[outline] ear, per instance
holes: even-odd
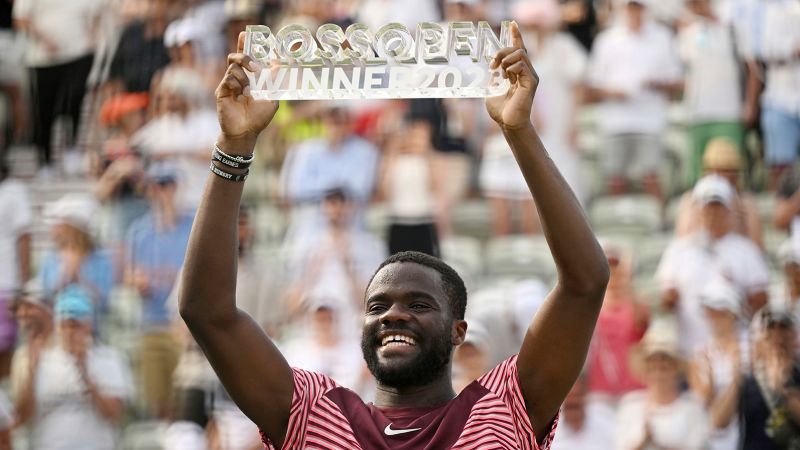
[[[452,341],[454,346],[458,346],[464,343],[468,326],[467,322],[464,320],[454,320],[452,328]]]

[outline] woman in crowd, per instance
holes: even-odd
[[[678,350],[678,344],[674,326],[669,321],[653,323],[645,336],[632,361],[634,368],[639,370],[646,389],[630,393],[622,399],[617,416],[616,449],[621,450],[650,450],[669,449],[698,450],[705,449],[708,441],[708,422],[702,406],[692,395],[683,392],[681,387],[685,363]]]
[[[596,328],[588,361],[588,388],[594,398],[615,407],[621,396],[631,391],[642,387],[631,372],[628,364],[630,353],[640,341],[647,328],[649,320],[649,311],[646,305],[639,302],[633,289],[633,259],[631,254],[612,244],[606,243],[604,247],[611,272],[611,276]]]
[[[748,349],[741,336],[737,322],[741,314],[742,294],[729,282],[721,277],[710,282],[704,289],[701,297],[712,333],[711,341],[695,355],[690,372],[689,383],[692,390],[704,404],[708,412],[712,430],[709,443],[709,450],[733,450],[738,448],[739,426],[737,417],[727,418],[725,411],[730,410],[737,401],[743,376],[743,367],[747,367]]]

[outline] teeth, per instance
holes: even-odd
[[[401,335],[392,335],[385,337],[382,341],[382,345],[385,346],[391,343],[402,345],[416,345],[415,341],[413,338]]]

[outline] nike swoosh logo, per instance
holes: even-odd
[[[390,423],[384,430],[384,432],[387,436],[391,436],[403,434],[407,433],[421,430],[421,428],[407,429],[398,429],[396,430],[391,428],[392,423],[391,425]]]

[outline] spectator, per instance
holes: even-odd
[[[711,0],[693,0],[686,3],[692,13],[689,23],[680,30],[678,37],[678,46],[680,55],[686,67],[686,84],[684,99],[690,118],[690,136],[692,144],[692,153],[689,180],[693,185],[701,175],[701,163],[709,142],[718,137],[727,137],[737,151],[743,143],[743,131],[741,123],[742,100],[740,88],[740,71],[733,34],[730,27],[721,21],[714,11]]]
[[[439,242],[437,226],[434,220],[436,199],[440,197],[436,190],[442,189],[442,180],[436,174],[433,150],[431,146],[431,130],[427,122],[415,121],[406,125],[404,130],[396,133],[390,140],[383,156],[380,180],[380,191],[388,205],[389,212],[388,247],[389,254],[413,250],[439,257]]]
[[[352,134],[352,115],[342,104],[332,103],[324,106],[323,118],[326,134],[324,139],[306,140],[290,151],[284,164],[281,176],[283,180],[283,194],[288,203],[294,206],[315,204],[322,199],[324,193],[332,188],[345,187],[352,197],[356,205],[360,207],[366,204],[372,196],[375,184],[378,156],[377,150],[368,142]]]
[[[742,161],[739,151],[734,143],[727,138],[721,137],[709,141],[703,157],[703,168],[705,174],[716,174],[726,179],[734,189],[736,194],[732,206],[732,211],[734,218],[734,231],[748,238],[763,249],[763,234],[760,213],[754,195],[742,189]],[[682,237],[697,231],[702,228],[702,208],[693,198],[691,192],[687,192],[681,197],[676,216],[675,232],[677,237]]]
[[[39,275],[45,295],[53,297],[69,286],[79,285],[93,300],[93,311],[97,314],[93,330],[104,335],[105,318],[109,310],[108,298],[114,284],[114,271],[111,256],[107,250],[99,246],[94,239],[92,227],[97,210],[97,205],[91,196],[81,194],[67,194],[55,202],[46,206],[44,216],[51,224],[51,236],[56,248],[44,256],[40,269]]]
[[[592,0],[560,0],[562,14],[562,18],[565,24],[565,30],[577,40],[583,46],[586,51],[590,51],[593,43],[598,26],[598,15],[597,11],[599,2]]]
[[[747,341],[742,334],[737,323],[741,312],[741,293],[732,285],[721,277],[709,283],[704,289],[701,301],[709,322],[712,336],[711,341],[694,356],[689,377],[689,383],[692,390],[704,404],[709,416],[711,430],[709,450],[731,450],[739,448],[739,426],[737,418],[722,418],[724,411],[737,401],[745,369],[748,365],[748,352]]]
[[[698,450],[705,449],[708,441],[708,431],[707,418],[702,406],[694,397],[681,391],[681,383],[685,362],[680,353],[676,337],[667,322],[660,322],[653,325],[648,331],[635,355],[632,363],[646,386],[645,390],[629,393],[622,399],[617,417],[616,450],[653,450],[667,448],[678,448],[688,450]]]
[[[175,169],[164,163],[154,165],[148,169],[146,188],[150,211],[131,225],[127,239],[127,256],[129,261],[126,270],[126,282],[139,293],[142,303],[142,333],[139,340],[139,367],[145,404],[151,417],[167,417],[172,391],[172,374],[178,362],[179,347],[171,328],[171,317],[168,311],[167,300],[183,262],[193,219],[192,215],[179,210],[176,203],[177,182]]]
[[[372,236],[356,227],[354,223],[355,203],[343,189],[332,189],[325,194],[322,209],[326,221],[324,229],[318,234],[290,241],[286,243],[289,288],[287,296],[294,316],[308,308],[310,299],[323,298],[340,314],[339,324],[345,337],[353,333],[353,321],[360,317],[363,309],[362,294],[375,268],[386,255],[385,246]]]
[[[412,31],[421,22],[438,22],[442,16],[442,12],[437,6],[436,2],[425,0],[364,0],[358,9],[358,22],[366,23],[372,30],[377,30],[382,26],[390,22],[398,22],[406,26]],[[445,0],[450,3],[478,4],[481,0]]]
[[[610,406],[615,407],[622,395],[642,387],[631,372],[629,366],[630,354],[645,334],[649,321],[649,312],[647,306],[640,302],[633,289],[634,261],[631,253],[606,242],[604,247],[611,272],[606,294],[595,331],[587,364],[587,387],[596,401],[604,401]]]
[[[11,141],[23,139],[29,123],[27,116],[28,105],[23,94],[25,80],[24,57],[24,46],[13,27],[13,2],[0,2],[0,97],[6,99],[11,110],[10,117],[4,114],[0,121],[0,157],[4,157],[9,143],[6,139],[9,135],[8,130],[12,130]]]
[[[800,92],[797,88],[797,81],[800,76],[800,29],[797,25],[800,20],[800,5],[795,0],[785,2],[765,2],[758,44],[761,48],[761,56],[766,66],[764,91],[761,97],[761,125],[764,132],[765,154],[766,163],[770,169],[770,187],[775,189],[783,174],[787,172],[797,159],[800,146]]]
[[[483,153],[479,176],[479,184],[490,205],[492,213],[492,234],[498,237],[514,233],[513,214],[514,210],[519,211],[520,223],[519,231],[528,235],[539,231],[539,224],[534,203],[522,174],[516,163],[514,156],[504,139],[499,127],[493,126],[483,147]]]
[[[26,186],[18,181],[8,177],[8,169],[4,161],[0,161],[0,220],[4,225],[0,234],[0,374],[7,374],[11,356],[15,341],[15,329],[12,317],[7,313],[15,296],[23,281],[30,278],[31,270],[31,235],[30,230],[33,220],[33,213]]]
[[[560,31],[561,23],[561,9],[557,0],[539,0],[534,2],[518,1],[514,9],[514,17],[520,22],[524,33],[532,35],[529,40],[532,44],[528,50],[541,80],[534,103],[534,115],[533,120],[551,157],[580,200],[585,201],[585,191],[581,183],[583,177],[580,158],[577,147],[577,122],[576,105],[580,103],[582,96],[581,82],[586,70],[587,54],[577,41],[568,34]]]
[[[761,252],[752,241],[734,231],[732,209],[735,192],[726,180],[717,175],[708,175],[698,182],[693,192],[693,197],[702,207],[702,229],[685,237],[673,241],[664,252],[656,275],[661,287],[661,306],[667,311],[676,311],[680,329],[681,349],[686,355],[690,355],[709,342],[710,334],[708,321],[704,316],[701,304],[701,294],[706,284],[716,276],[724,277],[743,293],[742,315],[748,319],[767,302],[767,289],[769,278],[769,270]]]
[[[28,416],[31,412],[25,409],[33,405],[25,402],[22,393],[33,387],[31,383],[31,373],[32,365],[37,363],[36,359],[44,349],[52,347],[55,343],[52,338],[54,326],[52,298],[45,296],[38,279],[31,279],[26,284],[19,298],[15,304],[14,311],[19,328],[25,341],[15,350],[11,363],[10,386],[10,394],[15,403],[14,408],[18,418]],[[3,438],[0,434],[0,443]]]
[[[343,333],[341,323],[345,318],[340,310],[337,310],[334,302],[319,297],[310,299],[309,313],[304,321],[307,325],[302,327],[304,331],[298,331],[298,335],[289,339],[281,346],[291,366],[324,374],[334,379],[338,384],[370,398],[375,398],[369,388],[374,389],[374,384],[358,351],[359,341],[353,333]]]
[[[110,68],[109,79],[109,92],[116,93],[121,91],[128,92],[148,92],[153,78],[157,71],[169,63],[169,55],[164,43],[164,34],[173,13],[171,9],[171,2],[167,0],[147,0],[145,14],[141,19],[128,25],[123,31]]]
[[[453,359],[454,370],[453,379],[453,385],[455,392],[460,392],[491,369],[491,362],[492,362],[490,345],[492,341],[489,335],[489,330],[478,321],[471,321],[467,335],[464,342],[455,349]]]
[[[598,129],[603,136],[601,166],[608,180],[608,191],[614,195],[626,192],[626,175],[643,181],[644,189],[663,203],[664,199],[659,182],[658,172],[663,160],[662,136],[667,124],[667,110],[669,98],[681,90],[681,69],[670,31],[648,19],[647,11],[650,0],[626,0],[621,22],[598,34],[592,51],[588,72],[588,100],[600,102]]]
[[[141,185],[144,175],[142,156],[131,144],[131,138],[145,123],[145,109],[149,102],[148,94],[120,94],[107,100],[103,105],[100,112],[100,124],[111,128],[111,134],[105,142],[96,164],[95,171],[99,179],[93,188],[96,199],[105,205],[111,217],[106,236],[107,241],[121,257],[119,247],[122,243],[131,223],[147,211],[147,204]],[[121,258],[115,258],[121,263]]]
[[[93,63],[97,29],[101,12],[102,2],[98,0],[85,0],[66,2],[55,0],[16,0],[13,12],[15,27],[26,34],[28,44],[25,54],[32,84],[34,128],[34,142],[39,152],[40,174],[47,177],[52,175],[52,129],[56,119],[63,115],[70,117],[71,132],[67,146],[75,145],[87,79]]]
[[[28,424],[30,429],[31,448],[44,450],[59,449],[83,449],[112,450],[116,448],[119,425],[127,403],[132,396],[133,387],[128,365],[123,356],[113,349],[96,343],[92,337],[93,302],[89,294],[76,286],[58,294],[55,308],[57,345],[30,352],[29,357],[29,378],[19,394],[18,424]]]
[[[605,450],[613,448],[614,436],[614,420],[613,411],[608,409],[605,405],[599,403],[586,401],[588,389],[585,377],[581,377],[576,382],[562,405],[559,427],[559,431],[554,438],[552,450]]]
[[[733,403],[726,411],[726,418],[731,420],[737,412],[741,420],[740,448],[750,449],[771,450],[799,448],[800,442],[800,366],[797,359],[797,333],[791,316],[780,311],[764,309],[753,318],[751,337],[752,343],[752,372],[745,377],[741,385],[737,403]]]
[[[782,300],[786,308],[793,314],[793,318],[796,324],[800,324],[800,248],[796,247],[796,243],[790,240],[784,243],[780,249],[780,255],[785,283],[784,290],[779,300]]]

